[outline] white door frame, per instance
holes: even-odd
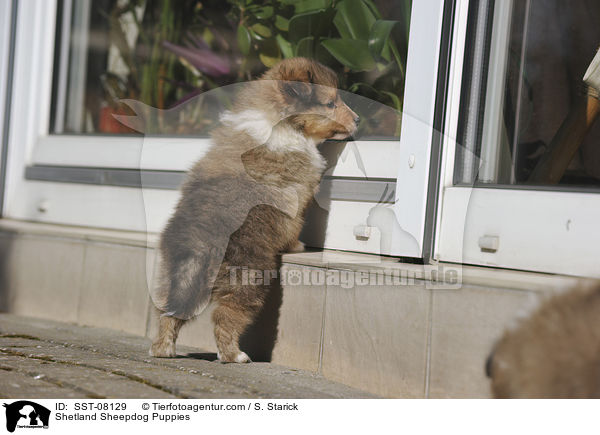
[[[460,45],[453,55],[451,85],[446,122],[445,137],[434,253],[434,258],[440,261],[489,266],[588,277],[600,277],[600,231],[598,224],[600,217],[600,194],[560,190],[539,190],[514,187],[503,188],[454,186],[455,151],[462,145],[456,142],[460,112],[467,109],[460,107],[464,45],[456,38],[455,43]],[[466,28],[468,1],[459,1],[457,26]],[[503,28],[493,30],[508,32],[510,23],[505,20],[496,19],[496,24],[501,20]],[[490,167],[485,162],[479,161],[479,168]],[[491,59],[490,65],[499,65]]]

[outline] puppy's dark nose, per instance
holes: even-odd
[[[360,121],[360,117],[357,115],[354,119],[355,124],[358,125]]]

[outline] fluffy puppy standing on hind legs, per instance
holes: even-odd
[[[158,334],[151,347],[150,354],[157,357],[174,357],[176,340],[180,329],[186,321],[202,312],[211,301],[217,303],[212,316],[219,359],[223,362],[250,362],[249,356],[239,349],[239,339],[263,306],[270,283],[255,285],[233,277],[231,270],[246,267],[251,270],[268,271],[277,269],[277,253],[297,248],[305,210],[318,187],[326,163],[315,146],[328,139],[345,139],[356,132],[359,118],[342,100],[337,91],[337,77],[333,71],[314,61],[302,57],[283,61],[265,73],[260,80],[247,83],[235,100],[232,110],[221,115],[221,125],[212,134],[213,147],[192,169],[182,187],[181,199],[161,236],[160,245],[161,264],[159,285],[152,297],[160,315]]]

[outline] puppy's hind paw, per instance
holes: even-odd
[[[235,358],[235,362],[238,363],[248,363],[252,362],[248,355],[244,352],[240,352]]]
[[[158,343],[154,342],[149,351],[150,356],[161,358],[173,358],[176,356],[175,343]]]
[[[248,363],[252,362],[248,355],[244,352],[240,352],[236,355],[232,355],[228,357],[225,357],[219,353],[218,354],[218,358],[221,363]]]

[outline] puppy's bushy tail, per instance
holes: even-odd
[[[186,320],[198,315],[207,307],[210,302],[213,287],[224,257],[224,252],[220,249],[207,247],[196,253],[191,253],[169,261],[162,259],[159,271],[160,275],[158,286],[151,296],[155,306],[166,315]]]

